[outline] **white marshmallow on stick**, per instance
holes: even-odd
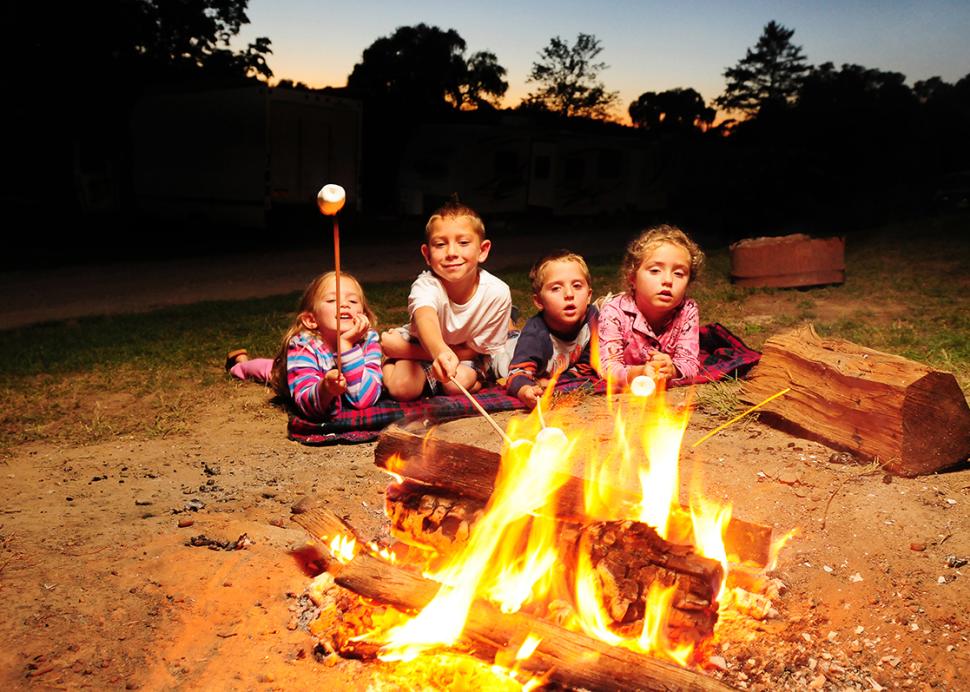
[[[334,184],[326,184],[319,192],[317,196],[317,204],[322,214],[329,216],[333,216],[343,208],[346,200],[346,193],[342,186]]]
[[[648,397],[654,394],[656,387],[656,383],[653,378],[646,375],[641,375],[634,378],[630,384],[630,390],[634,395],[642,397]]]
[[[340,249],[338,220],[336,215],[344,207],[346,196],[343,186],[332,184],[327,184],[318,192],[317,199],[318,207],[322,214],[333,217],[333,234],[336,311],[337,346],[335,354],[335,366],[338,372],[342,374],[339,340],[341,328],[341,311],[342,299],[340,289]]]

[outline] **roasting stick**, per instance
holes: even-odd
[[[345,191],[341,186],[333,184],[326,184],[319,192],[317,198],[318,206],[322,214],[333,217],[333,225],[334,269],[336,304],[336,326],[338,346],[335,353],[335,366],[338,372],[342,375],[341,358],[339,340],[341,329],[341,320],[340,316],[342,302],[340,288],[340,254],[339,227],[337,214],[344,205],[345,201]]]
[[[512,440],[492,417],[488,413],[473,396],[469,391],[454,378],[450,381],[456,385],[459,389],[469,400],[477,410],[493,427],[496,431],[503,439],[507,445],[512,445]]]
[[[792,388],[785,388],[761,402],[751,407],[734,418],[711,431],[694,443],[691,448],[695,448],[703,442],[725,428],[731,425],[752,412],[773,400],[789,392]]]

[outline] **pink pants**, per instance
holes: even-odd
[[[253,381],[267,384],[270,379],[273,363],[273,359],[267,358],[255,358],[243,362],[239,362],[230,368],[229,373],[233,376],[241,380]]]

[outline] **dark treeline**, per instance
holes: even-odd
[[[632,127],[617,123],[618,95],[604,86],[603,46],[595,36],[580,33],[574,42],[555,36],[539,51],[528,80],[534,89],[514,108],[498,108],[509,86],[498,56],[486,50],[471,50],[458,32],[423,24],[399,29],[367,46],[343,88],[319,90],[363,101],[362,172],[366,214],[387,217],[399,212],[399,167],[409,135],[420,123],[497,122],[511,114],[549,131],[606,132],[655,142],[663,162],[668,206],[661,215],[726,241],[742,235],[804,231],[841,233],[950,203],[948,185],[965,205],[961,179],[970,169],[970,74],[951,84],[936,77],[908,85],[904,75],[858,65],[808,64],[790,29],[769,21],[758,40],[735,65],[726,67],[727,90],[709,103],[690,86],[643,94],[627,107]],[[242,50],[229,45],[247,20],[247,0],[120,0],[68,5],[55,11],[17,0],[4,11],[17,64],[3,122],[9,145],[2,183],[9,215],[37,245],[45,245],[31,229],[56,223],[73,224],[90,238],[151,230],[134,208],[127,171],[131,108],[145,89],[166,85],[201,89],[269,80],[270,39],[261,37]],[[111,186],[116,199],[102,210],[85,201],[86,190],[101,183]],[[213,228],[194,235],[199,246],[224,232]],[[632,213],[619,223],[651,221]],[[279,88],[306,88],[283,78]]]

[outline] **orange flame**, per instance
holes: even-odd
[[[582,510],[588,521],[634,521],[649,525],[663,538],[676,543],[691,543],[697,553],[721,563],[725,578],[730,568],[723,537],[732,513],[730,504],[713,502],[692,491],[688,510],[680,507],[679,455],[690,412],[690,392],[686,404],[678,408],[667,407],[663,380],[654,395],[622,397],[613,402],[614,382],[607,381],[607,403],[613,418],[612,433],[606,442],[582,431],[563,432],[568,423],[551,407],[554,383],[549,383],[533,415],[512,419],[506,432],[511,443],[505,445],[494,491],[482,517],[474,525],[462,551],[445,559],[443,566],[429,576],[442,584],[437,595],[416,617],[372,636],[382,644],[382,660],[410,661],[423,652],[453,645],[459,638],[475,599],[489,599],[505,612],[515,612],[527,606],[537,611],[565,612],[565,625],[607,642],[689,665],[695,643],[670,640],[668,624],[677,584],[651,583],[644,594],[642,628],[620,626],[609,611],[603,592],[604,578],[593,564],[590,547],[582,543],[564,556],[557,496],[565,484],[582,477]],[[386,465],[392,474],[401,468],[400,458],[392,457]],[[524,643],[519,654],[528,657],[539,641]],[[771,547],[773,560],[790,534]]]

